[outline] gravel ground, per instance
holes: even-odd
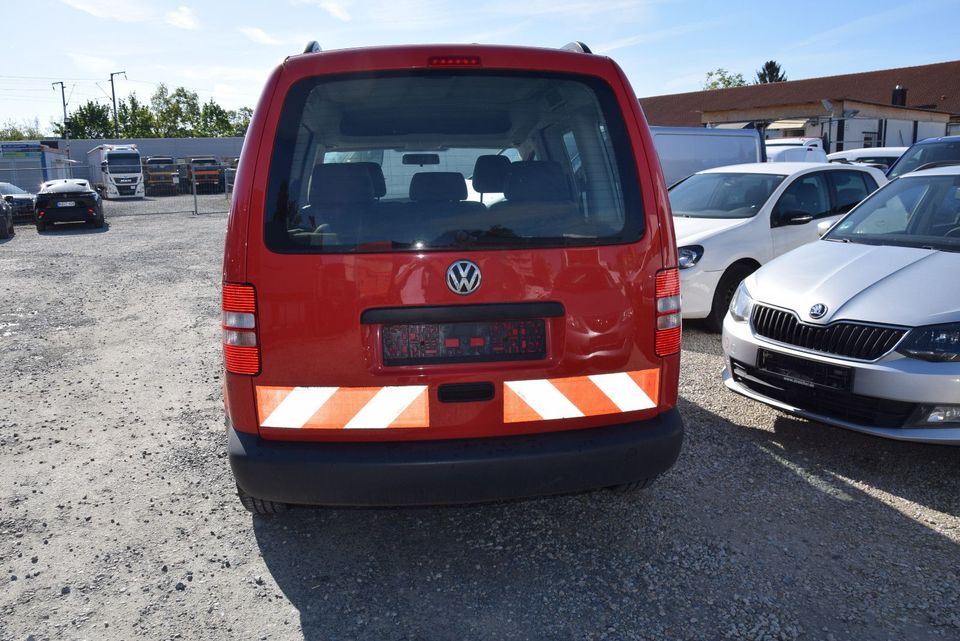
[[[719,337],[686,326],[681,408],[689,431],[677,466],[646,491],[626,495],[605,492],[477,507],[385,510],[296,510],[273,520],[249,516],[235,498],[224,450],[218,315],[220,262],[225,216],[110,216],[105,230],[63,227],[38,235],[32,226],[19,226],[15,239],[0,242],[0,597],[0,639],[299,639],[322,640],[611,639],[891,640],[960,639],[960,449],[891,442],[794,419],[724,391],[718,379],[722,366]]]

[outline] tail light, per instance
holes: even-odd
[[[481,61],[479,56],[467,55],[453,55],[451,56],[433,56],[428,59],[428,66],[450,66],[454,67],[473,66],[481,66]]]
[[[655,348],[657,356],[664,356],[679,353],[681,344],[681,307],[679,269],[674,268],[659,271],[656,276],[655,294],[656,298],[656,319]]]
[[[223,283],[222,318],[224,357],[226,371],[237,374],[254,375],[260,371],[260,351],[257,333],[257,321],[256,298],[254,287],[248,284]]]
[[[42,210],[38,210],[38,213],[37,211],[38,218],[43,218],[45,214],[46,213]]]

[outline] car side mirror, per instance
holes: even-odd
[[[107,161],[102,161],[100,164],[101,168],[104,172],[108,172],[108,165]]]
[[[822,237],[831,229],[835,222],[836,221],[825,220],[818,223],[817,228],[818,236]]]
[[[777,227],[789,225],[802,225],[812,221],[815,218],[809,213],[797,211],[781,211],[777,210],[773,219],[772,227]]]
[[[4,200],[8,202],[13,202],[14,198],[12,195],[6,195],[5,197],[4,195]]]

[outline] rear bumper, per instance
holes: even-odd
[[[678,458],[683,439],[683,423],[675,408],[650,420],[584,430],[497,438],[387,443],[315,443],[267,441],[228,427],[230,465],[239,486],[253,497],[292,504],[352,506],[384,506],[460,504],[567,493],[650,479],[668,470]]]
[[[67,222],[90,221],[97,220],[101,214],[97,213],[90,214],[87,206],[75,208],[49,208],[44,211],[44,217],[36,217],[36,221],[46,223]]]

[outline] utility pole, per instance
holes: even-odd
[[[112,96],[114,120],[114,137],[119,139],[118,128],[117,107],[116,102],[114,82],[114,76],[123,74],[126,80],[125,71],[115,72],[110,74],[111,92]]]
[[[66,108],[67,104],[65,94],[65,86],[64,82],[60,81],[52,83],[52,88],[55,88],[59,84],[61,88],[63,111],[63,129],[66,142],[66,149],[67,159],[70,160],[70,154],[69,133],[67,113]]]

